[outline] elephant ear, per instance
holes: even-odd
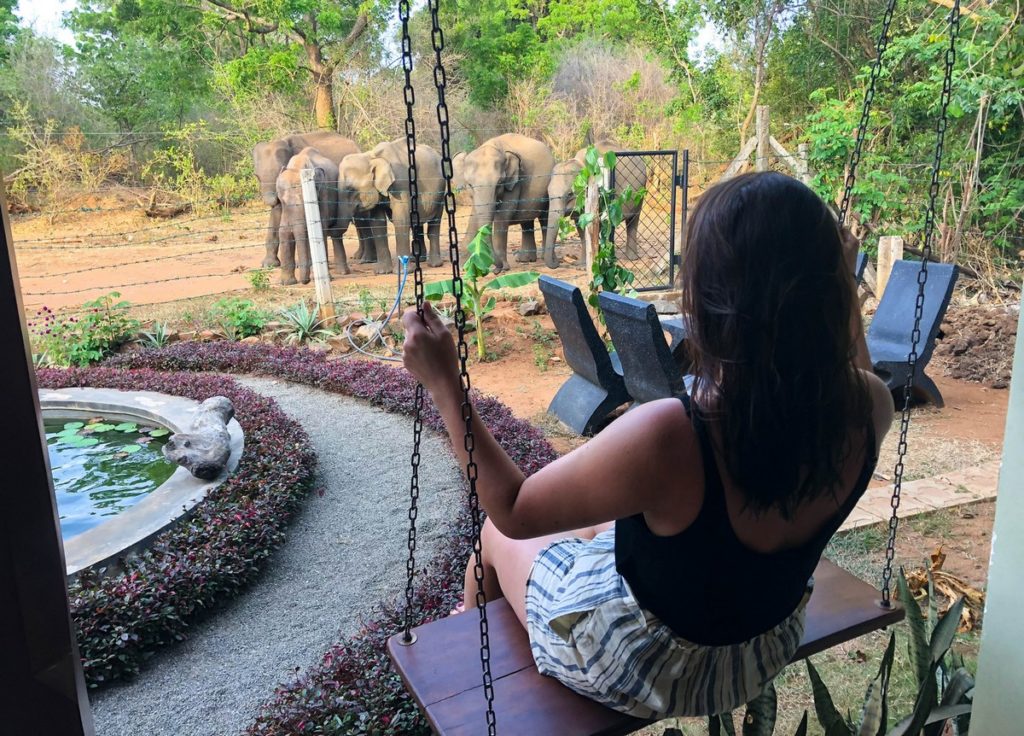
[[[391,164],[387,160],[378,157],[371,160],[370,166],[375,188],[382,195],[387,196],[391,187],[395,180],[394,173]]]
[[[520,176],[521,160],[517,154],[509,152],[505,152],[505,157],[503,175],[503,185],[506,190],[511,191],[518,184]]]

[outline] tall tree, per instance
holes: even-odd
[[[284,68],[289,68],[298,76],[304,75],[311,83],[313,109],[317,127],[334,128],[334,78],[365,39],[372,22],[382,19],[384,2],[357,0],[88,0],[87,5],[104,9],[117,23],[134,22],[137,30],[146,34],[151,42],[172,39],[184,46],[198,51],[217,65],[234,65],[229,77],[236,80],[273,78]]]

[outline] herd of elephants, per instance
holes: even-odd
[[[350,273],[342,236],[354,224],[360,245],[354,257],[359,263],[374,263],[375,274],[392,273],[393,261],[388,241],[388,219],[393,223],[396,256],[410,256],[410,188],[406,139],[382,143],[364,153],[353,140],[336,133],[319,132],[292,135],[256,145],[253,152],[255,170],[264,203],[271,207],[263,267],[281,267],[281,284],[309,283],[311,264],[301,180],[302,169],[313,170],[324,237],[333,243],[333,272],[340,274]],[[471,216],[461,242],[468,243],[484,225],[491,223],[495,271],[508,270],[507,238],[510,225],[522,227],[522,245],[516,257],[519,262],[537,261],[535,223],[541,224],[544,264],[556,269],[555,243],[562,217],[580,218],[572,183],[583,166],[585,149],[567,162],[557,163],[549,145],[520,134],[505,134],[491,138],[472,151],[457,154],[453,160],[453,188],[472,193]],[[436,267],[442,264],[439,242],[445,187],[440,154],[422,143],[415,148],[419,215],[429,243],[428,264]],[[624,258],[637,257],[637,228],[643,199],[627,204],[623,212],[627,235]],[[641,190],[647,185],[647,169],[638,158],[616,172],[616,185]],[[617,147],[605,140],[596,145],[601,152]]]

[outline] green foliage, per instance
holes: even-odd
[[[278,313],[285,325],[279,332],[288,344],[302,344],[325,339],[335,333],[325,326],[326,321],[320,318],[316,308],[312,307],[306,302],[302,301],[288,308],[282,310]]]
[[[484,292],[505,288],[517,288],[535,282],[540,276],[535,272],[513,272],[500,274],[486,282],[481,281],[489,272],[494,263],[491,241],[492,230],[490,225],[484,225],[468,246],[469,255],[463,266],[463,276],[461,294],[463,308],[472,316],[476,331],[476,340],[478,359],[483,362],[486,358],[485,336],[482,322],[486,315],[494,309],[497,300],[494,296],[486,297]],[[447,294],[455,294],[454,280],[449,280],[427,284],[423,294],[428,300],[435,301],[442,299]]]
[[[149,330],[142,331],[136,342],[144,347],[151,348],[161,348],[168,345],[171,332],[166,322],[154,324]]]
[[[588,303],[597,311],[603,324],[604,318],[599,305],[598,294],[605,290],[617,293],[623,290],[632,291],[630,286],[634,279],[634,274],[618,262],[613,237],[614,231],[624,220],[623,212],[625,207],[641,202],[646,190],[635,190],[627,186],[621,193],[608,189],[603,184],[604,172],[614,170],[617,158],[612,150],[601,156],[596,147],[592,146],[587,149],[584,165],[573,184],[577,199],[577,209],[584,210],[587,188],[592,177],[601,182],[598,187],[599,205],[599,244],[593,255],[588,299]],[[594,213],[584,212],[579,221],[580,227],[586,229],[593,221]]]
[[[891,635],[877,675],[868,686],[859,722],[855,724],[850,717],[843,718],[834,706],[830,693],[809,659],[807,665],[818,720],[826,736],[884,736],[920,736],[940,736],[947,722],[956,719],[959,735],[968,734],[971,695],[974,680],[954,654],[948,657],[964,604],[960,599],[940,619],[934,610],[935,596],[929,596],[930,603],[929,620],[935,620],[934,625],[925,626],[926,619],[909,589],[901,570],[898,583],[901,602],[906,609],[909,655],[918,687],[913,712],[889,730],[888,693],[895,652],[895,634]]]
[[[253,269],[246,274],[246,277],[254,291],[259,292],[267,292],[270,288],[270,269]]]
[[[84,367],[108,357],[123,345],[130,341],[139,328],[139,322],[129,316],[130,303],[119,299],[119,292],[112,292],[107,295],[84,303],[81,309],[66,316],[56,314],[46,306],[40,309],[30,327],[33,338],[33,351],[45,356],[45,360],[39,361],[49,365]]]
[[[258,309],[252,301],[238,298],[223,298],[214,303],[212,312],[221,330],[228,339],[238,340],[259,334],[267,323],[269,316],[265,311]]]

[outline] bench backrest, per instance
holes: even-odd
[[[682,373],[666,343],[663,329],[653,304],[603,291],[599,296],[599,301],[609,333],[621,363],[627,391],[639,403],[682,394],[685,390]]]
[[[899,260],[895,262],[884,292],[867,333],[867,338],[875,353],[874,345],[883,346],[908,355],[911,349],[916,301],[919,289],[918,276],[920,269],[920,262]],[[934,346],[934,341],[949,303],[958,274],[956,265],[928,263],[921,326],[921,338],[918,345],[918,366],[923,367],[930,357]]]
[[[579,288],[563,281],[542,274],[538,282],[548,310],[561,341],[566,362],[573,371],[595,384],[603,385],[602,377],[615,373],[606,346],[598,334]]]

